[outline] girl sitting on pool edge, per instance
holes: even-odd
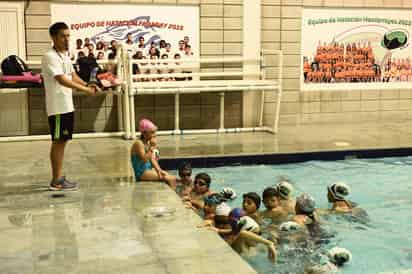
[[[167,173],[159,167],[157,169],[152,163],[155,156],[153,152],[155,148],[151,145],[150,140],[156,135],[157,128],[150,120],[146,119],[142,119],[139,123],[139,130],[141,134],[140,139],[135,142],[132,146],[131,151],[131,160],[135,175],[136,181],[163,181],[167,183],[173,190],[176,188],[176,177]]]

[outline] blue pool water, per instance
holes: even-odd
[[[350,185],[352,191],[349,199],[367,211],[371,219],[369,225],[354,223],[337,218],[329,218],[325,226],[328,230],[336,232],[336,236],[323,248],[327,249],[337,245],[349,249],[353,255],[352,263],[343,268],[341,273],[360,274],[406,271],[404,273],[412,273],[412,156],[402,158],[358,159],[330,162],[316,161],[294,164],[227,167],[194,170],[194,174],[201,171],[209,173],[212,178],[212,189],[219,190],[223,187],[232,187],[237,191],[238,197],[235,201],[231,202],[232,207],[241,206],[242,199],[241,194],[246,192],[253,191],[261,194],[265,187],[275,184],[279,176],[285,176],[293,182],[295,189],[295,196],[306,191],[316,198],[318,208],[327,208],[326,186],[337,181],[342,181]],[[259,273],[293,273],[295,261],[291,258],[286,258],[279,254],[279,263],[275,265],[268,262],[264,248],[255,256],[244,257]]]

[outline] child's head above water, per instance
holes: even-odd
[[[229,222],[232,228],[232,230],[235,229],[236,231],[238,223],[240,219],[241,218],[245,216],[246,216],[246,212],[243,209],[239,208],[234,208],[230,211],[229,216]]]
[[[260,207],[261,200],[258,194],[254,192],[250,192],[243,195],[243,202],[242,204],[243,208],[247,214],[252,214],[256,212]]]
[[[265,189],[262,194],[263,202],[265,206],[268,210],[270,210],[277,207],[279,204],[278,196],[278,192],[277,188],[271,187],[269,187]]]
[[[215,214],[217,206],[223,202],[222,199],[222,198],[219,194],[215,193],[213,194],[211,194],[204,198],[204,213],[207,214]]]
[[[242,209],[238,208],[235,208],[230,212],[229,217],[229,222],[232,229],[232,233],[235,234],[239,233],[241,230],[245,230],[249,231],[256,232],[260,230],[259,226],[251,217],[247,216],[246,212]]]
[[[328,198],[329,202],[340,201],[344,201],[346,198],[350,193],[350,189],[348,185],[342,182],[338,182],[328,186]]]
[[[296,204],[295,208],[296,214],[305,214],[303,215],[311,214],[314,212],[315,208],[315,202],[314,198],[310,195],[306,193],[302,193],[296,200]]]
[[[201,194],[205,193],[209,191],[210,183],[211,185],[211,180],[210,176],[206,173],[200,173],[196,175],[194,182],[194,189],[196,193]]]
[[[224,202],[220,203],[216,208],[216,215],[219,216],[223,216],[228,217],[231,211],[231,209],[229,205]]]
[[[233,189],[229,187],[224,187],[220,193],[226,200],[232,200],[236,199],[237,195],[234,189]]]
[[[223,202],[216,206],[215,215],[215,226],[222,229],[229,228],[229,215],[231,211],[231,209],[229,205],[228,205],[224,202]]]
[[[179,177],[182,179],[180,180],[186,181],[186,180],[191,178],[192,173],[192,169],[191,164],[190,162],[184,162],[182,163],[181,163],[178,169]]]
[[[292,196],[293,188],[293,187],[289,182],[285,181],[281,181],[277,186],[278,196],[281,198],[279,199],[288,200]]]
[[[339,267],[341,267],[346,264],[350,262],[352,258],[352,255],[350,251],[344,248],[338,247],[334,247],[328,251],[328,256],[330,261],[334,264]]]

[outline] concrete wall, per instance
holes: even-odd
[[[232,55],[237,56],[241,55],[242,43],[242,0],[132,0],[128,1],[120,0],[105,1],[101,0],[92,0],[88,1],[53,1],[55,2],[86,3],[111,2],[121,3],[150,4],[200,5],[200,52],[202,57],[219,57]],[[109,95],[105,97],[97,98],[76,97],[75,102],[78,112],[76,118],[76,132],[105,131],[115,130],[117,126],[116,105],[113,96]],[[200,95],[187,95],[181,96],[181,128],[218,128],[220,118],[215,114],[219,113],[219,97],[214,94],[204,94]],[[31,1],[26,13],[27,57],[32,60],[40,59],[45,50],[50,46],[48,34],[48,28],[50,24],[50,5],[50,1]],[[174,124],[174,100],[172,96],[143,96],[136,98],[136,121],[143,116],[151,118],[159,125],[160,129],[172,129]],[[36,89],[30,92],[30,124],[31,134],[47,133],[47,119],[44,109],[44,98]],[[242,99],[240,92],[227,95],[225,101],[226,108],[225,121],[227,127],[241,127],[242,119],[241,113]],[[204,67],[203,71],[221,71],[231,68],[215,67]]]
[[[280,112],[281,114],[280,123],[292,125],[319,123],[327,123],[387,121],[400,122],[407,119],[412,119],[412,90],[374,90],[362,91],[358,90],[338,91],[312,91],[300,92],[300,49],[301,27],[301,12],[303,8],[329,7],[336,8],[352,7],[367,8],[412,8],[412,0],[262,0],[262,49],[282,49],[285,55],[284,59],[283,94]],[[266,109],[264,118],[266,122],[272,122],[276,96],[268,93],[265,100]],[[268,72],[269,76],[276,77],[277,68],[271,68]]]

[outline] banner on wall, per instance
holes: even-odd
[[[412,88],[412,47],[409,40],[412,33],[412,17],[410,11],[403,10],[349,9],[304,9],[302,16],[301,47],[301,90],[310,90],[387,89]]]
[[[160,52],[169,54],[168,58],[172,58],[175,53],[185,54],[179,50],[179,42],[183,41],[191,46],[191,55],[195,58],[199,58],[199,8],[194,6],[139,5],[107,4],[51,4],[51,17],[52,23],[62,21],[66,23],[70,29],[70,44],[71,52],[77,54],[76,48],[83,48],[85,44],[93,44],[94,49],[101,50],[101,46],[108,50],[110,47],[110,43],[114,40],[121,43],[125,43],[129,37],[133,41],[127,49],[133,54],[139,50],[139,43],[140,39],[144,45],[142,49],[143,54],[147,55],[152,42],[156,42],[157,48],[163,39],[166,44],[170,43],[171,50]],[[83,45],[76,45],[81,41]]]

